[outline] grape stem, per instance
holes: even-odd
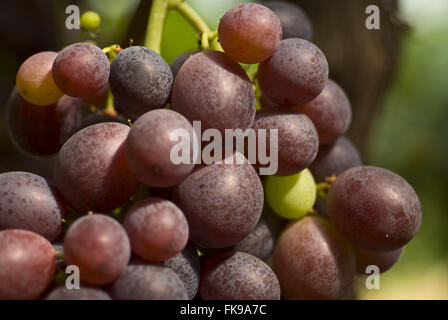
[[[161,55],[161,47],[164,24],[168,10],[175,10],[181,14],[201,35],[201,49],[206,50],[210,48],[220,51],[223,51],[218,39],[217,32],[211,30],[207,24],[193,8],[183,0],[153,0],[149,20],[146,31],[145,46]]]

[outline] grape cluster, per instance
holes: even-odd
[[[212,50],[186,52],[170,67],[156,51],[140,46],[118,49],[113,56],[91,43],[75,43],[58,52],[43,52],[32,56],[21,65],[8,107],[10,137],[19,149],[33,157],[54,157],[54,176],[48,180],[30,173],[12,172],[0,174],[0,299],[99,300],[120,299],[248,299],[263,300],[296,299],[353,299],[355,275],[375,264],[383,273],[398,260],[403,248],[415,235],[420,227],[422,212],[418,197],[410,185],[399,176],[387,170],[363,165],[356,147],[345,136],[351,121],[351,104],[342,88],[329,78],[329,65],[323,52],[312,41],[312,25],[300,7],[279,1],[270,1],[265,5],[247,3],[234,7],[221,19],[217,33],[223,52]],[[276,129],[278,135],[274,151],[268,143],[268,153],[278,152],[278,170],[274,176],[260,177],[257,171],[266,164],[258,159],[252,164],[246,154],[234,149],[215,154],[220,160],[210,164],[196,164],[194,150],[205,146],[194,139],[188,141],[188,163],[173,163],[172,151],[176,144],[172,137],[177,130],[184,130],[191,137],[208,129],[223,133],[228,129],[252,129],[257,133]],[[79,267],[81,290],[70,290],[57,281],[67,265]],[[96,105],[99,109],[106,99],[109,108],[81,119],[87,105]],[[89,12],[86,24],[93,29],[101,22],[98,15]],[[243,64],[258,64],[258,74],[251,74],[252,67]],[[194,121],[201,121],[201,132],[194,132]],[[110,113],[112,100],[118,114]]]

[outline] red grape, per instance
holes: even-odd
[[[273,11],[262,5],[254,3],[243,3],[231,9],[224,15],[220,21],[218,31],[220,43],[228,56],[239,62],[249,64],[254,64],[262,62],[272,56],[278,47],[282,37],[282,27],[280,21]]]
[[[0,300],[5,300],[36,299],[41,295],[51,282],[55,268],[55,253],[50,243],[44,238],[30,231],[9,229],[11,230],[0,231]]]
[[[357,263],[357,270],[359,274],[366,275],[366,267],[373,265],[378,267],[381,273],[383,273],[390,269],[399,259],[404,248],[400,248],[392,251],[374,251],[368,250],[355,246],[355,251]]]
[[[104,215],[96,214],[83,217],[77,220],[71,225],[66,234],[64,240],[64,257],[68,265],[75,265],[80,269],[81,282],[91,285],[103,285],[111,282],[118,278],[127,266],[131,254],[130,243],[125,231],[119,223],[113,219]]]
[[[280,286],[277,278],[273,271],[261,260],[249,254],[240,252],[221,253],[220,254],[207,258],[202,266],[200,288],[200,294],[202,299],[207,300],[280,300]]]
[[[300,106],[313,100],[322,92],[328,79],[329,71],[328,63],[325,56],[320,49],[310,42],[300,39],[289,39],[282,40],[278,49],[272,57],[260,64],[258,72],[258,78],[261,89],[266,98],[276,104],[283,106]]]
[[[93,211],[98,212],[106,212],[122,205],[137,191],[140,185],[128,166],[125,153],[125,144],[130,128],[124,124],[114,123],[101,123],[89,127],[78,132],[65,143],[58,155],[54,169],[54,177],[56,185],[63,197],[71,207],[83,212]]]
[[[351,293],[355,270],[355,258],[350,246],[328,221],[317,217],[306,217],[301,220],[290,225],[279,237],[274,253],[274,270],[280,282],[283,297],[288,300],[305,299],[317,300],[328,299],[345,299]]]
[[[111,300],[110,296],[104,291],[98,288],[83,287],[74,290],[68,289],[64,286],[55,289],[50,292],[44,300]]]
[[[107,82],[109,77],[110,67],[109,61],[105,53],[97,46],[87,43],[76,43],[65,48],[59,53],[54,62],[52,72],[54,80],[59,89],[66,94],[73,97],[84,98],[90,97],[100,92],[103,88],[107,86]]]
[[[157,198],[151,198],[137,202],[130,210],[126,216],[124,223],[124,227],[129,237],[133,251],[145,260],[153,262],[160,262],[173,257],[182,251],[186,246],[188,239],[188,224],[186,219],[182,212],[179,208],[169,201]]]
[[[183,65],[188,59],[200,51],[194,50],[190,50],[177,57],[171,64],[170,67],[172,71],[173,75],[174,79]]]
[[[332,143],[346,132],[350,126],[352,114],[350,101],[341,87],[332,80],[328,80],[323,91],[317,98],[306,104],[298,107],[298,109],[309,117],[313,122],[316,127],[321,145],[327,145]]]
[[[420,227],[422,211],[418,197],[412,187],[401,177],[390,171],[374,167],[357,167],[349,170],[340,175],[331,187],[328,198],[328,212],[331,219],[346,237],[356,245],[370,250],[391,251],[402,247],[414,237]]]

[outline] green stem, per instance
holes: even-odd
[[[144,45],[150,49],[151,49],[161,55],[161,46],[163,29],[170,0],[153,0],[149,20],[146,32],[146,36]]]
[[[108,91],[107,101],[106,106],[103,113],[111,116],[117,116],[117,113],[114,106],[114,100],[113,95],[110,89]]]

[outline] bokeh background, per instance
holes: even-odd
[[[412,184],[419,196],[423,207],[423,224],[417,236],[407,247],[399,263],[381,277],[381,290],[370,291],[363,288],[364,278],[359,279],[358,297],[362,299],[448,299],[448,60],[448,0],[381,0],[374,1],[348,0],[342,5],[339,1],[321,0],[290,0],[305,8],[315,26],[315,42],[326,52],[331,68],[331,76],[345,88],[353,103],[354,121],[349,135],[361,151],[366,164],[380,166],[397,172]],[[20,154],[13,146],[8,136],[5,113],[8,97],[15,83],[15,75],[21,63],[32,54],[45,50],[59,50],[77,39],[79,31],[65,30],[65,9],[68,4],[78,4],[82,11],[97,10],[103,18],[101,29],[94,39],[101,47],[116,43],[127,47],[131,38],[138,44],[142,39],[150,4],[148,0],[6,0],[0,3],[0,137],[0,173],[15,170],[30,171],[51,179],[51,159],[32,159]],[[175,12],[170,12],[166,23],[162,54],[169,63],[184,51],[197,48],[196,32]],[[212,28],[216,28],[220,17],[230,8],[244,0],[187,0],[202,15]],[[382,30],[369,31],[363,26],[367,15],[363,12],[368,4],[378,4],[381,9]]]

